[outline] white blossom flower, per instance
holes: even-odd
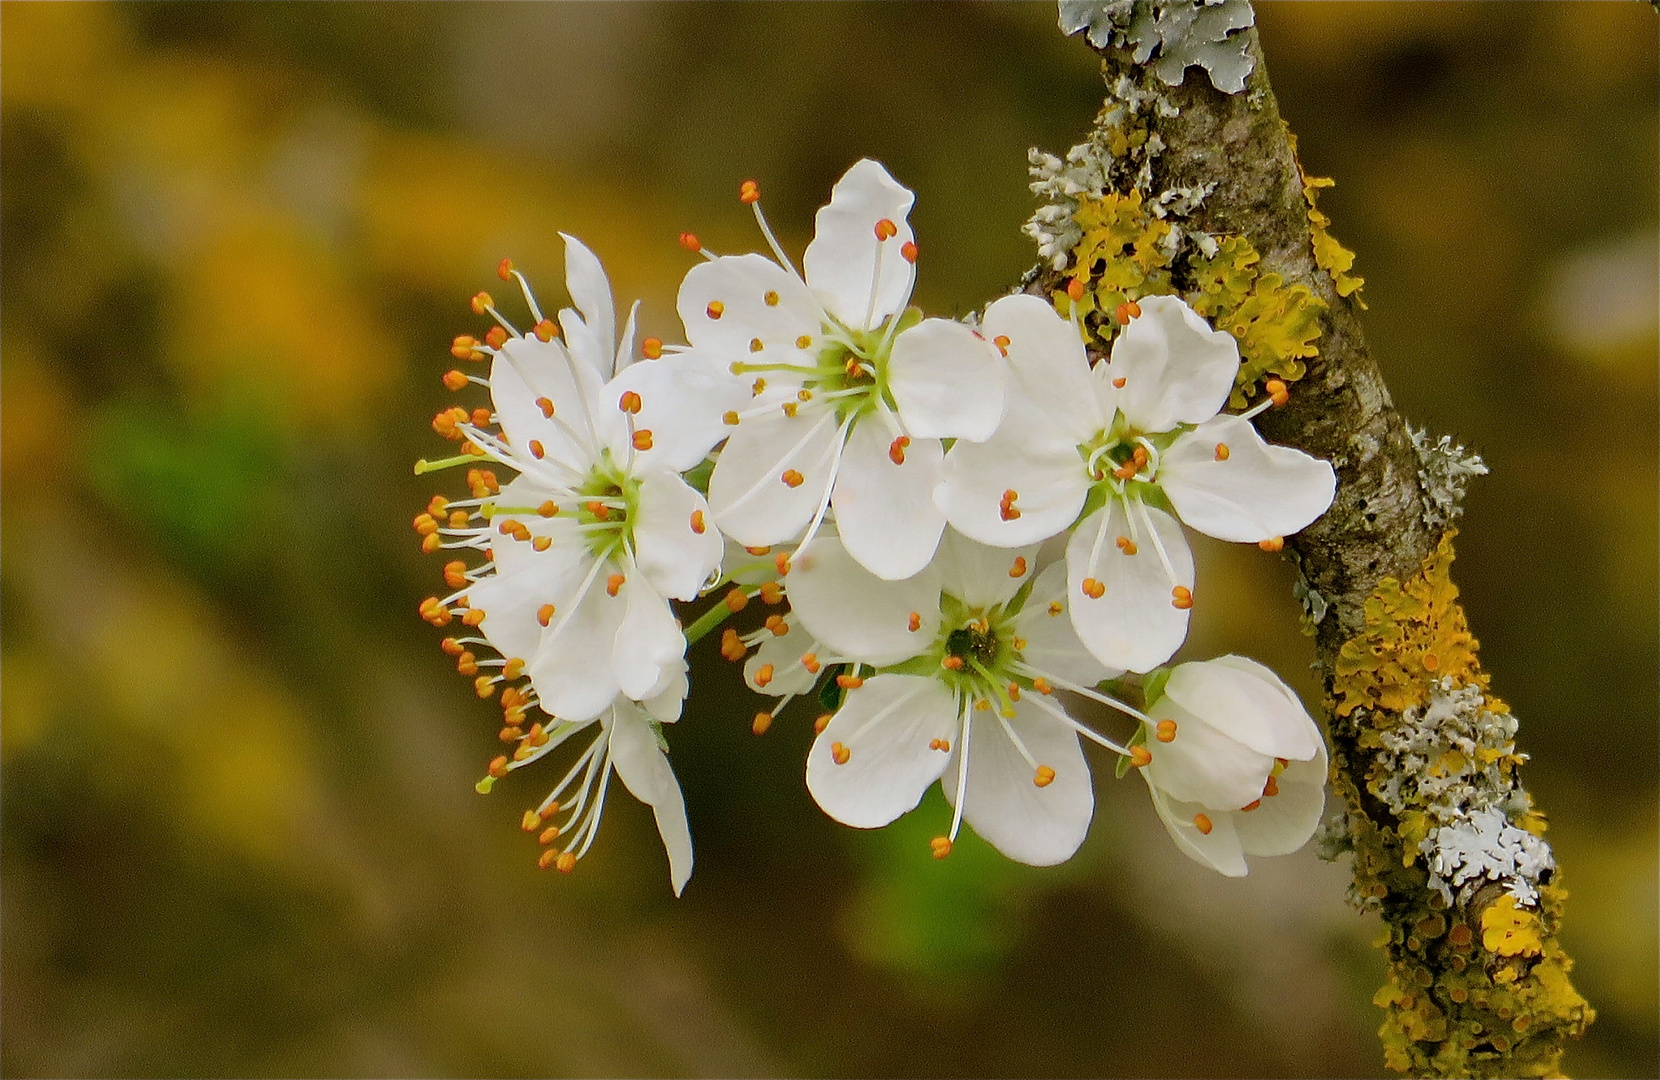
[[[947,457],[937,500],[953,526],[982,543],[1013,547],[1040,541],[1078,523],[1066,551],[1072,616],[1081,639],[1103,663],[1144,673],[1169,658],[1185,637],[1194,584],[1192,555],[1177,521],[1222,540],[1271,543],[1306,526],[1329,507],[1336,485],[1331,465],[1294,449],[1266,444],[1245,415],[1221,414],[1239,366],[1234,337],[1213,329],[1179,298],[1155,295],[1141,300],[1114,342],[1110,361],[1091,368],[1075,323],[1060,318],[1042,298],[1016,294],[990,304],[981,330],[1005,352],[1014,381],[1005,418],[992,438],[980,443],[959,442]]]
[[[940,476],[943,438],[984,439],[993,434],[1004,408],[997,350],[967,326],[908,310],[917,250],[907,218],[914,196],[869,159],[858,162],[835,185],[830,203],[820,210],[801,276],[775,241],[756,204],[756,214],[778,261],[756,254],[716,257],[688,272],[677,303],[691,348],[673,361],[694,366],[708,385],[694,401],[702,409],[736,385],[745,400],[723,412],[730,435],[710,480],[709,499],[720,528],[745,545],[763,546],[813,534],[832,506],[843,543],[861,564],[883,579],[900,580],[919,572],[933,556],[946,520],[931,497]],[[723,391],[711,373],[718,367],[732,372]],[[754,185],[745,185],[744,200],[755,203]]]
[[[1126,755],[1132,753],[1073,720],[1050,695],[1059,687],[1117,705],[1090,688],[1115,674],[1082,648],[1066,616],[1064,568],[1058,564],[1036,574],[1037,546],[1010,551],[987,547],[947,530],[934,563],[908,580],[886,583],[858,564],[837,539],[825,535],[794,563],[784,581],[814,664],[851,663],[839,679],[847,697],[815,741],[807,762],[807,785],[823,809],[838,821],[861,828],[881,827],[914,807],[937,778],[955,809],[949,833],[932,841],[937,858],[948,853],[962,820],[1009,857],[1037,866],[1068,859],[1083,840],[1093,812],[1092,780],[1077,737],[1081,734]],[[798,679],[786,658],[772,661],[774,681]]]
[[[489,560],[471,569],[452,563],[454,594],[428,608],[437,619],[455,613],[484,634],[461,644],[487,644],[503,655],[501,676],[506,682],[528,673],[532,689],[520,697],[565,722],[589,721],[609,709],[619,693],[637,701],[659,694],[678,675],[686,641],[667,599],[692,600],[719,564],[724,546],[702,495],[682,481],[673,464],[685,458],[684,431],[650,429],[636,422],[645,398],[624,376],[609,379],[633,352],[634,315],[617,345],[609,286],[597,259],[577,241],[566,236],[567,285],[577,307],[559,312],[564,343],[525,286],[524,295],[537,326],[529,335],[515,334],[484,293],[474,307],[495,315],[505,329],[486,342],[460,341],[457,347],[493,356],[489,385],[494,415],[464,415],[450,426],[484,458],[516,470],[519,476],[503,486],[475,473],[474,497],[442,506],[441,546],[487,551]],[[504,261],[503,277],[518,276]]]
[[[1160,695],[1150,705],[1142,734],[1152,758],[1142,769],[1159,816],[1176,844],[1190,857],[1231,877],[1247,873],[1244,855],[1269,856],[1294,852],[1309,839],[1323,812],[1328,759],[1320,731],[1293,692],[1271,670],[1249,659],[1230,655],[1207,661],[1181,664],[1172,669]]]

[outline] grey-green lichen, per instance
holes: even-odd
[[[1117,47],[1129,50],[1137,63],[1149,65],[1153,73],[1170,87],[1182,85],[1188,66],[1199,66],[1207,72],[1213,86],[1226,93],[1240,93],[1255,64],[1241,31],[1254,24],[1254,14],[1247,0],[1174,0],[1168,3],[1145,0],[1059,0],[1059,25],[1065,35],[1086,31],[1089,42],[1099,48]]]
[[[1462,503],[1470,478],[1488,474],[1488,468],[1479,455],[1454,442],[1450,436],[1444,435],[1432,442],[1426,429],[1409,429],[1413,444],[1421,463],[1418,473],[1418,480],[1425,497],[1423,516],[1425,523],[1432,529],[1439,531],[1450,525],[1462,511]]]

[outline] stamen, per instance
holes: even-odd
[[[1056,774],[1054,769],[1046,765],[1037,767],[1034,777],[1034,785],[1040,788],[1046,787],[1054,781]]]
[[[691,512],[689,522],[693,534],[702,535],[706,532],[705,514],[700,508]]]
[[[725,312],[725,306],[720,300],[711,300],[706,307],[706,315],[711,320],[719,320]]]
[[[469,376],[458,370],[451,370],[443,375],[441,381],[446,388],[453,392],[458,392],[464,388],[470,380]]]
[[[857,689],[863,686],[865,680],[857,674],[841,674],[836,677],[836,682],[839,687],[845,690],[850,690]]]
[[[833,742],[831,745],[831,753],[833,762],[838,765],[845,765],[850,759],[851,753],[849,748],[844,744],[840,742]]]
[[[619,593],[621,588],[625,582],[625,575],[619,573],[615,573],[608,576],[607,581],[606,590],[609,596],[616,597]]]
[[[1011,339],[1006,335],[998,335],[993,339],[993,343],[998,349],[1001,355],[1006,358],[1008,354],[1008,348],[1011,343]]]
[[[650,450],[653,445],[653,438],[651,430],[643,428],[635,431],[631,439],[631,443],[634,449],[640,451]]]
[[[744,180],[740,187],[740,201],[746,204],[753,204],[759,200],[758,186],[755,180]]]
[[[632,415],[640,412],[643,406],[643,401],[637,392],[629,390],[620,395],[618,408],[624,413]]]
[[[1277,552],[1283,549],[1284,545],[1284,538],[1281,536],[1275,536],[1258,542],[1259,549],[1269,552]]]
[[[907,241],[901,245],[901,255],[908,263],[915,264],[918,256],[918,249],[915,241]]]
[[[875,223],[874,232],[878,241],[883,242],[897,235],[897,227],[893,221],[883,217]]]
[[[1141,315],[1141,310],[1138,304],[1132,300],[1117,306],[1114,313],[1116,321],[1121,325]]]
[[[794,469],[787,469],[781,474],[780,479],[785,485],[791,488],[799,487],[804,481],[803,475],[798,471]]]
[[[964,661],[962,657],[953,655],[947,655],[941,659],[941,667],[953,671],[960,671],[964,666]]]
[[[766,306],[776,306],[779,302],[779,297],[777,291],[768,290],[763,296],[763,301]]]
[[[1152,753],[1145,746],[1137,745],[1129,748],[1129,753],[1132,764],[1136,767],[1144,767],[1152,761]]]
[[[1228,460],[1232,453],[1226,443],[1219,442],[1215,445],[1214,452],[1214,460],[1219,462]]]
[[[533,326],[532,333],[537,339],[545,343],[550,341],[559,334],[559,327],[551,320],[543,318]]]
[[[1204,835],[1209,835],[1213,829],[1213,825],[1209,817],[1202,813],[1194,815],[1193,822],[1194,826]]]
[[[488,292],[480,291],[471,298],[470,305],[471,310],[474,315],[483,315],[494,307],[494,301]]]
[[[1271,797],[1279,794],[1279,788],[1276,776],[1270,775],[1266,781],[1262,793],[1264,797]]]
[[[767,617],[764,623],[765,628],[771,632],[775,637],[782,637],[788,635],[789,627],[783,616],[774,614]]]
[[[822,734],[835,714],[825,713],[816,718],[813,725],[815,734]]]
[[[504,346],[509,336],[509,332],[501,326],[497,326],[490,329],[486,334],[485,341],[491,348],[499,350]]]
[[[732,662],[737,662],[743,660],[747,654],[748,650],[735,629],[731,627],[726,627],[723,632],[720,647],[720,652],[723,658]]]
[[[556,613],[556,606],[550,603],[541,605],[536,615],[540,626],[547,627]]]
[[[953,845],[951,839],[945,836],[941,836],[930,839],[930,846],[934,860],[942,860],[949,856]]]
[[[1264,389],[1273,405],[1277,407],[1285,405],[1289,398],[1288,388],[1284,382],[1278,379],[1270,379],[1264,385]]]
[[[1160,742],[1169,743],[1175,739],[1177,731],[1177,723],[1171,719],[1160,719],[1156,726],[1156,737]]]
[[[778,582],[768,581],[762,583],[757,591],[763,603],[771,606],[775,606],[782,602],[784,595],[783,587]]]
[[[1103,583],[1093,577],[1084,579],[1081,585],[1081,590],[1085,596],[1091,599],[1099,599],[1105,594],[1105,587]]]
[[[1017,556],[1014,560],[1008,573],[1011,578],[1019,578],[1025,575],[1027,571],[1027,560],[1022,556]]]
[[[1115,542],[1117,547],[1127,556],[1134,556],[1139,550],[1136,544],[1127,536],[1120,535]]]
[[[555,416],[555,406],[551,399],[544,396],[536,398],[535,403],[543,414],[544,418],[551,419]]]
[[[815,675],[820,671],[822,666],[813,652],[807,652],[802,655],[800,662],[805,669],[811,674]]]
[[[763,664],[757,671],[754,676],[754,681],[757,687],[763,688],[771,682],[774,676],[774,666],[771,664]]]
[[[894,465],[903,465],[905,460],[905,451],[911,441],[908,436],[901,435],[892,441],[887,454]]]
[[[921,623],[921,617],[919,612],[912,611],[909,615],[908,626],[909,632],[916,632],[920,629]]]
[[[1112,385],[1117,389],[1123,389],[1127,382],[1127,378],[1123,377],[1119,377],[1112,379]]]
[[[753,733],[758,736],[765,734],[772,724],[773,718],[773,714],[763,711],[757,713],[752,722],[751,729]]]
[[[1076,278],[1072,278],[1068,283],[1066,291],[1070,300],[1075,303],[1082,301],[1084,297],[1086,289],[1085,283],[1082,279]]]
[[[1190,609],[1193,605],[1193,597],[1191,591],[1187,587],[1178,585],[1172,589],[1172,606],[1181,610]]]
[[[453,339],[450,352],[453,357],[459,360],[478,361],[485,359],[485,354],[478,349],[479,342],[469,335],[459,335]]]
[[[1044,677],[1038,677],[1033,680],[1033,689],[1042,695],[1047,696],[1053,694],[1054,690],[1053,686]]]

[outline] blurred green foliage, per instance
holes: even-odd
[[[801,785],[810,708],[754,739],[740,679],[704,644],[687,719],[670,733],[700,860],[685,900],[671,900],[649,813],[619,797],[592,854],[570,879],[539,874],[516,819],[543,780],[523,774],[482,800],[470,786],[495,750],[495,709],[450,675],[414,607],[438,580],[407,524],[435,489],[408,467],[443,446],[429,430],[452,335],[479,331],[465,304],[506,254],[556,297],[564,229],[599,252],[621,297],[643,296],[643,331],[672,341],[683,228],[722,252],[758,246],[736,185],[756,177],[785,244],[799,250],[831,182],[857,156],[877,156],[918,193],[919,303],[942,314],[974,310],[1027,269],[1025,148],[1065,151],[1100,104],[1090,53],[1055,33],[1051,5],[6,4],[0,4],[0,483],[0,677],[0,900],[0,1070],[9,1075],[1374,1075],[1372,924],[1342,907],[1344,871],[1300,853],[1227,883],[1181,859],[1135,784],[1099,767],[1097,823],[1081,857],[1056,871],[1014,866],[971,838],[941,864],[925,847],[950,813],[937,794],[891,830],[856,834],[824,819]],[[1601,1020],[1567,1061],[1573,1073],[1643,1076],[1656,1060],[1657,761],[1656,54],[1653,12],[1638,4],[1259,4],[1269,69],[1310,171],[1339,181],[1320,201],[1367,279],[1368,333],[1403,410],[1480,448],[1494,472],[1471,489],[1457,579],[1498,691],[1515,706],[1571,897],[1565,938]],[[1197,624],[1188,655],[1247,650],[1313,690],[1284,563],[1209,544],[1201,573],[1235,599]]]

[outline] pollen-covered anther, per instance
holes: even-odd
[[[752,396],[758,396],[765,392],[767,385],[765,378],[759,377],[751,384]]]
[[[822,734],[833,717],[832,713],[825,713],[816,718],[813,725],[815,734]]]
[[[568,851],[560,854],[554,862],[554,866],[559,872],[567,874],[571,873],[574,869],[578,860],[574,853]]]
[[[1259,808],[1261,805],[1261,798],[1253,801],[1240,808],[1241,812],[1249,812]]]
[[[538,838],[538,843],[543,846],[549,845],[561,835],[561,829],[556,825],[550,825],[542,831]]]
[[[1026,574],[1028,567],[1027,560],[1022,556],[1017,556],[1012,563],[1008,573],[1011,578],[1020,578]]]
[[[1215,444],[1214,453],[1214,460],[1219,461],[1227,461],[1232,454],[1226,443],[1219,443]]]
[[[723,423],[727,426],[737,426],[741,420],[736,410],[728,410],[723,416]]]
[[[1258,546],[1263,550],[1269,552],[1277,552],[1282,550],[1284,546],[1284,538],[1281,536],[1274,536],[1258,542]]]
[[[506,756],[498,756],[491,761],[486,769],[489,776],[496,779],[500,779],[508,774],[508,760]]]
[[[851,752],[849,748],[844,744],[840,742],[833,742],[831,745],[831,756],[835,764],[840,765],[844,765],[850,760]]]
[[[537,620],[542,627],[547,627],[556,613],[556,608],[554,604],[550,603],[545,603],[538,608],[537,615]]]
[[[556,516],[558,512],[558,507],[556,502],[552,500],[547,500],[540,504],[537,510],[538,515],[545,518]]]
[[[1085,282],[1079,278],[1073,278],[1068,282],[1066,291],[1070,300],[1077,302],[1083,300],[1086,289]]]
[[[1279,785],[1276,777],[1271,775],[1266,779],[1262,793],[1264,797],[1271,797],[1279,794]]]
[[[894,439],[890,444],[888,455],[891,462],[895,465],[902,465],[905,460],[905,451],[911,441],[908,436],[901,435]]]
[[[1113,470],[1112,476],[1121,480],[1129,480],[1134,478],[1139,471],[1139,467],[1133,459]]]
[[[1035,772],[1033,781],[1035,786],[1041,788],[1046,787],[1053,782],[1056,777],[1056,772],[1052,767],[1045,765],[1040,765]]]
[[[485,341],[491,348],[499,350],[504,346],[508,338],[508,333],[504,328],[497,326],[492,328],[486,333]]]
[[[758,736],[765,734],[770,729],[773,719],[772,713],[762,711],[756,713],[751,726],[752,733]]]
[[[908,621],[908,630],[911,632],[917,632],[921,626],[921,616],[919,612],[914,611],[909,614]]]
[[[474,654],[469,651],[464,651],[457,657],[457,669],[460,674],[470,677],[478,675],[478,666]]]
[[[521,828],[524,832],[531,833],[536,832],[541,826],[542,820],[535,810],[525,810],[521,820]]]
[[[418,534],[425,536],[435,533],[439,527],[437,523],[430,514],[423,513],[413,518],[413,527]]]
[[[1129,748],[1129,755],[1132,765],[1136,767],[1144,767],[1152,761],[1152,754],[1146,747],[1137,745]]]
[[[441,641],[440,646],[442,651],[451,656],[458,656],[465,649],[456,638],[448,637]]]
[[[544,396],[535,399],[535,403],[543,414],[544,418],[551,419],[555,413],[555,406],[552,400]]]
[[[1138,553],[1138,546],[1127,536],[1120,536],[1116,538],[1115,545],[1127,556],[1132,556]]]
[[[884,242],[896,236],[898,231],[894,222],[887,218],[882,218],[875,223],[874,232],[877,239]]]
[[[770,631],[777,637],[787,636],[789,629],[788,624],[782,616],[774,614],[767,617],[764,624],[765,628]]]
[[[1289,394],[1287,386],[1281,379],[1270,379],[1264,385],[1264,389],[1275,407],[1285,406],[1289,399]]]
[[[1141,315],[1141,310],[1138,304],[1133,301],[1128,301],[1116,306],[1114,313],[1115,319],[1121,325]]]
[[[450,353],[455,359],[475,361],[483,359],[485,355],[478,349],[479,341],[469,335],[459,335],[453,339]]]
[[[480,291],[471,298],[470,305],[471,311],[476,315],[483,315],[488,310],[494,307],[494,301],[488,292]]]
[[[471,516],[464,510],[458,509],[450,512],[447,521],[450,528],[455,529],[465,528],[468,524]]]
[[[964,666],[964,661],[962,657],[953,655],[947,655],[941,659],[941,667],[947,670],[956,671],[962,670]]]
[[[641,344],[642,355],[647,359],[655,360],[661,358],[663,347],[662,341],[654,337],[648,337],[643,340]]]
[[[720,645],[720,651],[723,658],[733,662],[742,661],[747,654],[747,648],[734,628],[726,627],[723,633]]]
[[[784,552],[779,552],[774,557],[774,564],[780,576],[787,576],[790,569],[790,559],[788,553]]]
[[[467,626],[471,627],[475,627],[479,625],[485,620],[486,612],[482,609],[469,609],[462,617],[462,623]]]
[[[608,576],[606,586],[607,594],[613,597],[617,596],[626,579],[624,574],[619,573],[615,573]]]
[[[815,675],[821,670],[822,666],[817,658],[815,653],[807,652],[801,657],[800,662],[805,669],[811,674]]]
[[[762,583],[759,589],[759,596],[763,603],[769,606],[775,606],[781,603],[784,597],[783,587],[777,582],[770,581]]]
[[[720,300],[711,300],[706,307],[706,314],[709,319],[714,320],[719,320],[725,312],[725,306]]]
[[[1213,828],[1211,820],[1207,815],[1200,813],[1193,816],[1193,823],[1200,833],[1205,835],[1209,835]]]
[[[1051,601],[1047,607],[1047,614],[1052,617],[1057,617],[1064,613],[1064,605],[1059,601]]]
[[[697,253],[702,251],[702,246],[698,238],[695,234],[688,232],[682,232],[679,236],[679,243],[686,250],[693,253]]]
[[[974,708],[979,711],[989,711],[992,707],[992,703],[990,699],[986,698],[982,698],[975,701]]]
[[[526,662],[523,658],[508,658],[502,669],[504,678],[511,680],[520,678],[524,673]],[[509,691],[504,691],[504,695]]]
[[[1160,742],[1167,743],[1173,742],[1177,733],[1177,723],[1171,719],[1163,719],[1158,721],[1155,727],[1155,736]]]
[[[774,677],[774,666],[771,664],[763,664],[756,672],[754,676],[755,686],[763,688],[771,683]]]
[[[1008,348],[1011,343],[1011,339],[1006,335],[999,335],[993,338],[993,343],[998,349],[1002,356],[1007,357],[1008,353]]]
[[[559,327],[551,320],[543,318],[532,327],[532,333],[539,341],[548,342],[559,334]]]
[[[1117,389],[1123,389],[1127,382],[1127,378],[1123,377],[1119,377],[1112,379],[1112,385]]]
[[[1006,687],[1006,691],[1011,701],[1018,701],[1021,696],[1021,687],[1016,683],[1012,682]]]
[[[545,455],[545,450],[542,443],[538,440],[533,440],[528,441],[528,448],[532,457],[540,461]]]
[[[460,589],[466,585],[466,564],[459,560],[454,560],[445,564],[443,571],[445,584],[452,589]]]
[[[629,390],[620,395],[618,407],[621,411],[631,415],[639,413],[644,405],[640,396],[636,391]]]
[[[790,401],[782,404],[782,411],[786,417],[793,418],[798,414],[799,403],[795,401]]]
[[[906,241],[901,246],[901,255],[908,263],[915,264],[918,256],[918,249],[915,241]]]
[[[752,204],[758,201],[759,197],[758,183],[753,180],[744,180],[740,187],[740,201],[746,204]]]
[[[511,743],[516,742],[523,736],[523,730],[518,726],[510,725],[502,727],[498,733],[498,739],[505,743]]]
[[[511,259],[503,257],[499,262],[496,271],[497,275],[501,280],[506,281],[512,280],[514,265]]]
[[[762,340],[758,338],[752,338],[749,344],[749,350],[752,354],[764,351],[764,344]]]
[[[1181,610],[1190,609],[1193,605],[1193,596],[1191,590],[1184,586],[1176,585],[1172,590],[1172,606]]]
[[[480,407],[471,411],[470,418],[472,424],[476,427],[482,428],[488,426],[492,419],[492,414],[490,410],[486,408]]]
[[[495,691],[493,676],[481,675],[474,679],[475,692],[479,698],[486,699],[492,696]]]
[[[949,744],[947,740],[936,738],[932,738],[928,745],[930,750],[940,751],[944,752],[949,750]]]
[[[1021,515],[1021,511],[1014,505],[1019,498],[1017,490],[1012,489],[1006,489],[1001,497],[999,505],[1001,520],[1010,521],[1018,519]]]
[[[863,686],[864,680],[861,676],[850,674],[843,674],[836,677],[836,683],[841,689],[848,690],[858,689]]]
[[[1038,677],[1033,680],[1033,689],[1039,693],[1046,696],[1053,694],[1054,690],[1053,686],[1044,678]]]
[[[1091,599],[1099,599],[1105,594],[1105,585],[1095,578],[1085,578],[1081,584],[1081,590],[1085,596]]]
[[[763,296],[763,303],[770,307],[777,306],[779,302],[779,296],[776,291],[768,290]]]
[[[642,451],[650,450],[653,445],[653,436],[651,430],[642,428],[635,431],[632,437],[631,442],[635,450]]]
[[[949,837],[939,836],[931,839],[929,843],[933,857],[937,860],[943,860],[950,854],[953,846]]]
[[[591,516],[600,521],[604,521],[609,519],[609,508],[603,502],[596,500],[590,500],[584,504],[584,507]]]
[[[459,370],[451,370],[442,376],[442,383],[450,391],[457,392],[463,389],[468,383],[468,376]]]
[[[700,509],[692,511],[689,520],[689,524],[692,532],[697,535],[703,535],[706,531],[706,525],[704,512]]]

